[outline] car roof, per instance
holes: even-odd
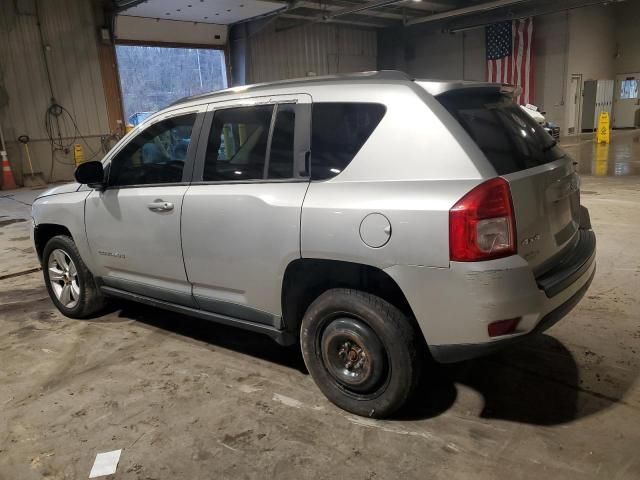
[[[195,101],[215,100],[219,98],[239,93],[275,93],[280,88],[312,86],[321,86],[374,82],[378,84],[383,83],[393,84],[404,83],[416,83],[430,94],[436,96],[452,90],[471,88],[495,88],[510,94],[509,86],[504,84],[472,81],[415,79],[404,72],[393,70],[382,70],[378,71],[369,71],[345,74],[324,76],[317,76],[291,79],[234,87],[187,97],[181,99],[171,104],[170,108]]]

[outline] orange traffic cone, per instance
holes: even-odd
[[[7,190],[16,189],[17,187],[13,175],[9,161],[7,157],[6,151],[0,151],[0,154],[2,158],[2,189]]]

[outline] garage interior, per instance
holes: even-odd
[[[15,187],[2,183],[0,207],[0,478],[87,478],[98,453],[123,449],[114,478],[149,479],[174,478],[332,478],[339,475],[359,479],[426,478],[468,479],[515,478],[640,479],[640,383],[640,251],[633,240],[640,229],[640,0],[289,0],[0,0],[0,125]],[[49,300],[29,234],[32,201],[48,187],[71,181],[77,163],[101,159],[129,129],[149,113],[185,96],[225,88],[286,79],[378,70],[401,70],[416,78],[487,81],[487,26],[532,17],[531,103],[560,129],[560,145],[572,156],[581,175],[581,197],[598,237],[598,271],[585,299],[561,322],[542,335],[488,357],[429,369],[410,405],[389,421],[352,416],[329,403],[308,375],[298,347],[280,347],[267,337],[143,306],[121,302],[97,318],[79,321],[63,317]],[[595,142],[600,112],[611,115],[610,143]]]

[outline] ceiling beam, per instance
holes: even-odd
[[[325,13],[318,17],[318,20],[323,21],[321,20],[327,21],[342,16],[361,12],[394,4],[399,3],[405,0],[375,0],[367,2],[359,3],[352,6],[343,8],[329,13]]]
[[[299,19],[314,23],[337,23],[340,19],[341,23],[348,22],[353,22],[368,23],[382,28],[403,26],[403,20],[400,19],[374,16],[359,14],[352,14],[337,18],[325,21],[316,21],[317,15],[313,10],[305,8],[286,12],[287,14],[294,15]]]
[[[419,18],[409,19],[404,24],[408,26],[425,23],[482,12],[483,13],[488,11],[510,6],[532,1],[530,0],[495,0],[488,2],[482,3],[475,5],[447,11]]]
[[[581,8],[589,6],[605,4],[605,0],[539,0],[529,5],[525,4],[509,10],[492,14],[478,15],[471,18],[462,18],[454,20],[442,26],[442,30],[454,33],[483,27],[500,22],[530,17],[534,17]]]
[[[420,10],[449,10],[456,7],[460,4],[460,0],[419,0],[412,2],[406,1],[410,3],[414,3],[414,8]]]
[[[331,23],[341,24],[345,24],[370,28],[383,28],[392,25],[386,24],[376,23],[365,21],[355,20],[351,20],[333,19]],[[281,15],[278,18],[300,20],[307,21],[308,24],[313,22],[308,22],[311,18],[303,15],[298,15],[294,13],[285,13]]]
[[[147,0],[115,0],[114,2],[116,7],[115,9],[117,13],[121,13],[140,4],[145,2]]]
[[[324,22],[337,22],[336,18],[361,12],[400,2],[405,0],[375,0],[344,8],[329,13],[325,13],[312,17],[302,16],[304,21],[297,25],[293,25],[277,30],[286,30],[310,24]],[[386,24],[387,25],[372,24],[375,27],[384,27],[393,26]],[[350,20],[349,23],[356,24]]]
[[[307,0],[304,0],[297,2],[296,8],[305,8],[320,11],[326,10],[329,11],[337,11],[344,8],[344,2],[328,4],[319,4],[319,3]],[[399,13],[395,13],[383,10],[371,11],[359,12],[363,15],[372,16],[397,20],[402,20],[406,17]]]

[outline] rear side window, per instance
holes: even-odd
[[[244,181],[269,179],[284,180],[296,177],[294,170],[296,131],[296,113],[300,113],[300,108],[294,104],[277,104],[221,109],[215,112],[208,140],[202,181]]]
[[[223,109],[215,113],[208,141],[203,177],[203,181],[230,181],[263,179],[269,133],[273,110],[273,105]]]
[[[525,112],[507,96],[500,94],[487,94],[483,95],[458,93],[436,97],[458,121],[480,148],[500,176],[539,166],[562,158],[564,154],[550,135]]]
[[[385,105],[370,103],[314,103],[312,114],[311,163],[311,179],[316,180],[324,180],[338,175],[352,160],[378,125],[385,113]]]

